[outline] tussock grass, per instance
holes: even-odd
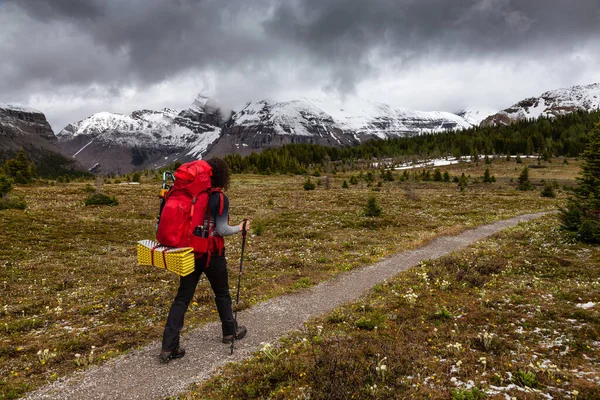
[[[177,289],[178,277],[162,270],[136,266],[135,241],[154,237],[154,221],[158,207],[159,182],[145,181],[138,185],[103,185],[103,194],[120,199],[115,207],[84,207],[84,201],[90,195],[85,183],[15,187],[13,193],[27,201],[27,210],[0,210],[0,377],[0,398],[14,398],[47,382],[154,340],[160,337],[168,309]],[[515,163],[496,160],[490,169],[500,182],[493,184],[470,184],[462,195],[454,183],[438,182],[384,182],[375,193],[364,179],[346,189],[341,188],[342,180],[350,180],[350,173],[331,176],[331,190],[320,186],[311,192],[303,190],[304,176],[234,176],[230,191],[232,224],[246,217],[260,222],[262,232],[248,240],[240,309],[271,297],[313,285],[340,272],[373,262],[396,252],[421,245],[440,235],[456,233],[467,228],[525,213],[555,209],[565,195],[559,190],[557,199],[543,198],[537,192],[517,193],[507,177],[518,177]],[[202,280],[186,318],[187,329],[217,318],[209,285]],[[531,170],[533,184],[541,185],[542,172],[564,184],[571,184],[578,167],[574,161],[567,165],[556,162],[543,169]],[[464,164],[445,168],[453,176],[465,173],[474,177],[483,175],[484,165]],[[227,239],[227,251],[233,276],[240,250],[239,238]],[[383,211],[379,218],[365,218],[363,210],[373,193]],[[37,353],[46,349],[54,355],[42,364]],[[365,327],[377,320],[376,316],[366,316]]]

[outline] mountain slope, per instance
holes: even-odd
[[[182,161],[203,156],[220,135],[220,128],[210,123],[219,123],[220,111],[212,108],[207,104],[206,98],[199,96],[191,107],[180,112],[170,109],[164,109],[159,111],[145,110],[134,111],[131,115],[126,115],[104,112],[99,113],[64,128],[58,135],[59,144],[63,150],[95,172],[112,173],[126,173],[136,169],[155,168],[163,166],[177,160]]]
[[[274,147],[292,143],[303,143],[333,146],[344,146],[356,144],[375,138],[387,138],[437,132],[452,129],[463,129],[473,126],[459,116],[451,113],[439,112],[424,112],[397,108],[381,103],[354,98],[343,102],[337,99],[314,99],[302,98],[297,100],[282,102],[266,100],[248,103],[243,109],[234,114],[228,124],[223,130],[223,135],[210,154],[220,155],[238,152],[243,154],[269,147]]]
[[[7,159],[15,156],[19,149],[23,148],[28,158],[35,162],[39,174],[43,177],[54,177],[61,174],[70,173],[79,174],[80,165],[63,155],[58,145],[56,137],[44,114],[40,111],[30,108],[0,103],[0,165]]]
[[[506,109],[485,119],[482,123],[483,126],[506,125],[510,124],[516,121],[541,117],[550,117],[567,114],[576,111],[590,111],[600,109],[600,83],[581,86],[576,86],[549,91],[544,93],[538,97],[533,97],[525,99]]]

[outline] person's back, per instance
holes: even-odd
[[[228,188],[230,178],[228,166],[222,159],[213,158],[207,161],[212,168],[211,182],[213,189],[209,199],[209,219],[204,221],[203,225],[208,227],[209,235],[212,239],[208,254],[201,255],[196,259],[194,272],[180,279],[179,289],[170,309],[163,334],[162,349],[159,357],[161,362],[168,363],[171,359],[183,357],[185,351],[180,346],[180,332],[183,327],[184,316],[191,301],[202,273],[206,274],[215,295],[215,301],[222,325],[222,343],[230,343],[234,340],[242,339],[247,333],[246,327],[238,326],[233,314],[231,297],[229,292],[227,266],[225,255],[224,237],[233,235],[242,231],[244,221],[237,226],[229,226],[229,199],[222,191]],[[246,229],[250,228],[250,221],[246,220]]]

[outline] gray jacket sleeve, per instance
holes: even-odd
[[[227,196],[223,195],[223,202],[224,200],[223,208],[223,212],[221,216],[217,211],[215,219],[215,230],[218,235],[223,237],[232,235],[236,234],[240,232],[239,226],[230,226],[228,222],[229,217],[228,216],[229,202]]]

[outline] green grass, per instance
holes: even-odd
[[[0,399],[10,397],[87,366],[76,364],[76,354],[86,358],[95,346],[91,364],[98,363],[160,337],[168,309],[177,289],[178,277],[163,270],[136,266],[135,241],[154,237],[154,223],[158,205],[159,182],[143,177],[140,185],[105,184],[102,190],[107,196],[118,198],[119,204],[112,207],[85,207],[84,202],[90,193],[89,184],[76,182],[52,185],[32,185],[15,188],[12,193],[27,202],[26,210],[0,210],[0,328],[3,352],[10,357],[0,357]],[[235,175],[229,192],[232,224],[246,217],[260,222],[262,234],[249,236],[246,251],[240,310],[271,297],[312,286],[341,272],[374,262],[388,255],[425,244],[437,236],[456,233],[468,228],[520,214],[555,209],[566,196],[558,189],[558,198],[542,198],[538,192],[517,192],[508,177],[517,177],[520,169],[514,162],[494,161],[492,172],[499,180],[494,184],[470,184],[463,194],[454,183],[406,181],[383,182],[375,193],[364,179],[347,189],[341,189],[342,180],[350,180],[350,173],[331,176],[331,190],[326,190],[323,184],[312,191],[302,190],[305,177]],[[208,283],[201,281],[186,317],[186,330],[218,318]],[[578,168],[576,160],[566,164],[555,162],[531,171],[530,177],[534,184],[541,187],[541,179],[557,179],[560,184],[574,184],[573,178]],[[465,164],[444,168],[452,175],[482,176],[485,166]],[[240,237],[227,239],[227,252],[233,275],[240,253]],[[366,218],[363,211],[372,193],[383,210],[381,217]],[[57,355],[41,365],[36,352],[46,349]],[[466,271],[465,280],[475,282],[480,278]],[[460,315],[459,310],[448,308],[452,315]],[[347,320],[352,326],[361,316]],[[237,290],[232,280],[231,291]]]

